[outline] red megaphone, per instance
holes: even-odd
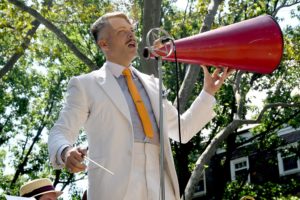
[[[174,41],[174,44],[176,48],[177,61],[185,63],[217,66],[215,67],[223,66],[240,70],[265,74],[273,72],[277,68],[280,63],[283,52],[283,38],[281,30],[276,21],[270,15],[264,15],[258,17],[230,25],[199,34]],[[164,54],[162,49],[167,47],[172,44],[168,42],[161,48],[154,50],[155,52],[144,53],[144,57],[149,58],[154,58],[158,55],[162,57],[162,60],[175,61],[174,52],[169,55]]]

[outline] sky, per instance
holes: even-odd
[[[297,5],[294,5],[294,6],[287,8],[283,8],[279,11],[277,16],[284,19],[284,20],[279,22],[279,26],[280,25],[282,29],[286,27],[288,25],[293,26],[291,27],[295,27],[295,26],[300,24],[299,20],[295,18],[291,18],[290,16],[290,12],[293,10],[296,11],[297,7]]]

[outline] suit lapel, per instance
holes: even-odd
[[[108,69],[107,70],[108,66],[105,64],[101,68],[96,75],[97,82],[111,100],[124,116],[131,122],[130,112],[125,98],[116,80]],[[135,74],[136,74],[143,85],[149,97],[153,111],[154,114],[159,127],[159,90],[157,81],[153,75],[150,76],[142,73],[137,70],[138,69],[133,68]]]
[[[120,111],[129,121],[131,124],[131,121],[130,112],[125,98],[118,83],[115,78],[107,68],[108,67],[105,63],[101,69],[100,68],[96,76],[97,82],[111,100],[113,103]]]

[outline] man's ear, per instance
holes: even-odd
[[[104,51],[108,49],[108,44],[106,40],[102,39],[100,41],[99,39],[97,43],[98,45],[101,49],[101,50],[105,50]]]

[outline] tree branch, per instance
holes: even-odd
[[[240,70],[237,73],[233,87],[234,92],[235,96],[236,105],[237,107],[236,116],[234,116],[234,119],[240,119],[242,117],[241,115],[244,103],[245,102],[241,100],[245,98],[242,98],[242,94],[240,86],[241,82],[241,79],[244,72]]]
[[[277,103],[267,104],[261,111],[257,118],[258,119],[252,120],[238,120],[242,122],[242,124],[253,124],[260,123],[261,120],[264,114],[268,109],[278,107],[284,107],[282,108],[291,107],[300,107],[300,103],[279,103],[281,102]]]
[[[263,136],[269,135],[267,134],[275,130],[283,124],[283,121],[275,121],[275,126],[273,121],[272,123],[272,127],[270,127],[265,131],[261,132],[258,134],[242,142],[239,142],[237,146],[238,147],[242,146],[248,143],[250,143],[255,140],[261,138]],[[284,121],[287,121],[296,117],[299,115],[300,111],[298,112],[297,112],[292,115],[287,119],[284,119]]]
[[[30,41],[32,37],[36,32],[40,24],[41,23],[37,20],[35,20],[31,23],[32,27],[29,31],[28,31],[22,44],[21,43],[22,51],[18,51],[12,56],[11,57],[0,71],[0,79],[9,71],[10,71],[18,60],[24,53],[25,51],[28,47],[30,43]]]
[[[271,15],[274,16],[276,16],[280,9],[284,8],[285,7],[290,7],[299,3],[300,3],[300,1],[299,0],[295,0],[295,1],[289,4],[287,4],[287,0],[285,0],[282,4],[277,7],[275,5],[275,7]]]
[[[15,5],[21,9],[22,10],[29,13],[31,15],[36,18],[39,22],[43,24],[51,31],[62,41],[67,45],[74,54],[92,70],[98,69],[97,68],[97,66],[86,56],[82,53],[65,34],[53,24],[48,20],[41,15],[40,13],[33,9],[27,6],[23,3],[17,0],[7,0],[11,3]]]
[[[54,106],[54,102],[53,99],[55,98],[55,94],[51,92],[51,89],[50,90],[49,99],[48,99],[46,107],[44,111],[45,114],[42,117],[40,121],[40,125],[36,131],[36,133],[34,137],[30,146],[26,152],[25,156],[20,161],[17,167],[17,169],[11,182],[10,187],[12,188],[13,186],[16,182],[20,175],[21,175],[24,173],[24,169],[29,160],[30,156],[35,144],[39,141],[42,133],[47,124],[47,120],[51,113]],[[60,87],[61,81],[62,83],[62,78],[60,78],[57,84],[53,85],[50,86],[56,88]],[[52,91],[56,91],[55,89]],[[25,152],[25,150],[22,151]]]
[[[36,32],[40,24],[41,23],[37,20],[35,20],[31,22],[32,28],[27,32],[24,40],[22,44],[21,43],[22,51],[18,52],[15,53],[8,61],[0,71],[0,79],[9,71],[10,71],[18,60],[24,53],[25,51],[28,47],[30,43],[31,39]],[[52,5],[52,0],[50,0],[47,4],[48,10]],[[46,4],[46,3],[47,2],[43,3]]]

